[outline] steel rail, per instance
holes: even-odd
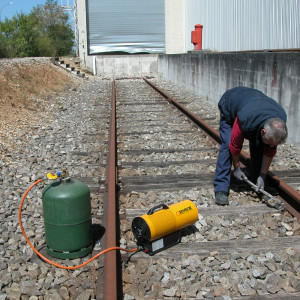
[[[107,158],[106,173],[103,209],[103,217],[102,222],[105,229],[105,233],[101,241],[101,248],[105,249],[117,246],[118,241],[117,240],[117,220],[118,207],[117,198],[117,185],[116,170],[117,166],[116,133],[116,104],[115,81],[113,79],[112,86],[111,109],[110,122],[109,137]],[[120,262],[118,261],[120,256],[119,251],[111,251],[106,253],[102,261],[104,260],[103,269],[100,269],[98,274],[97,291],[97,299],[106,299],[113,300],[120,299],[122,294],[120,283],[120,274],[118,273]],[[98,296],[102,293],[102,297]]]
[[[278,189],[280,198],[286,205],[286,209],[294,216],[300,221],[300,194],[291,187],[272,172],[269,170],[267,175],[270,180]],[[181,104],[144,77],[143,76],[144,81],[148,83],[151,87],[164,97],[168,102],[172,104],[181,112],[186,116],[196,125],[204,131],[212,140],[216,145],[221,143],[219,132],[214,129],[206,123],[199,117],[193,113]],[[241,162],[247,167],[249,167],[251,163],[251,160],[249,155],[243,151],[241,151]]]

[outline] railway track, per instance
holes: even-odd
[[[137,79],[115,80],[112,88],[111,125],[106,175],[104,185],[103,225],[106,231],[101,240],[101,250],[119,243],[121,247],[131,249],[136,248],[136,241],[131,230],[131,223],[133,218],[147,213],[149,209],[161,204],[170,205],[189,198],[198,207],[199,219],[196,223],[183,231],[182,243],[151,256],[141,251],[131,254],[112,252],[105,255],[101,262],[105,268],[100,268],[98,275],[97,299],[185,299],[189,298],[200,299],[282,299],[298,299],[300,295],[299,257],[300,253],[299,225],[295,216],[299,216],[299,194],[289,186],[299,190],[299,172],[296,168],[288,170],[279,170],[285,181],[280,180],[276,172],[270,174],[279,189],[281,199],[286,200],[287,211],[279,212],[267,206],[244,184],[233,180],[230,196],[230,205],[226,207],[215,206],[213,188],[212,184],[218,150],[218,114],[206,105],[195,103],[188,98],[175,99],[174,90],[170,89],[167,96],[159,89],[149,86],[147,80]],[[244,152],[244,164],[248,163],[249,157]],[[205,127],[204,121],[210,124],[209,128]],[[292,205],[287,204],[294,198]],[[162,84],[151,79],[157,85]],[[207,136],[212,133],[213,139]],[[183,112],[186,106],[188,111]]]

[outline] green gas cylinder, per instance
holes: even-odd
[[[88,187],[80,181],[69,178],[63,178],[48,185],[44,188],[42,200],[46,241],[48,254],[54,257],[65,259],[71,259],[83,257],[90,253],[93,248],[91,213],[90,192]]]

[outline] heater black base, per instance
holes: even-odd
[[[162,238],[158,239],[154,241],[143,244],[138,244],[138,245],[143,251],[151,256],[159,252],[164,250],[177,244],[181,241],[181,230],[174,232],[173,233]]]

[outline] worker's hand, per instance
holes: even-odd
[[[262,172],[259,177],[257,179],[257,184],[256,182],[257,187],[256,192],[258,192],[260,190],[264,190],[265,182],[265,180],[266,174],[262,174]]]
[[[244,173],[241,169],[240,167],[237,167],[234,171],[233,173],[235,177],[239,180],[243,180],[248,178],[246,176]]]

